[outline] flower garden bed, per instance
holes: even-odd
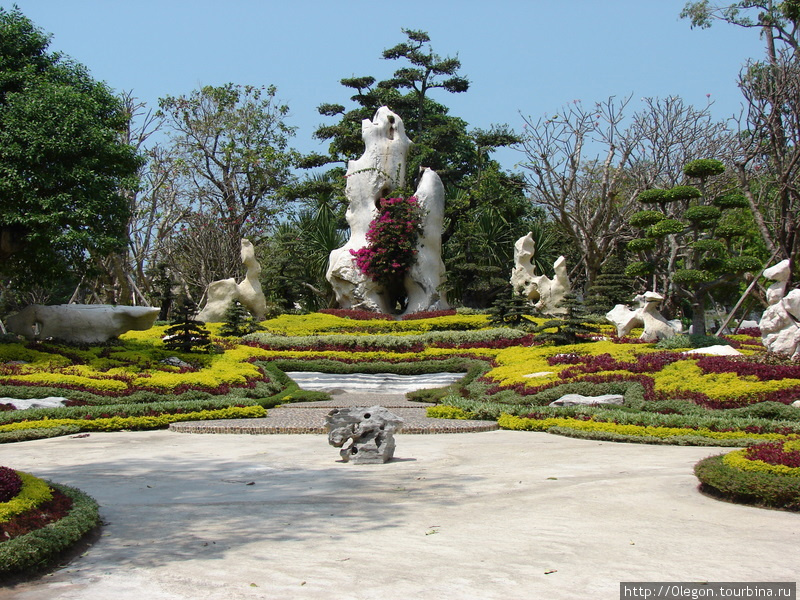
[[[176,367],[162,362],[177,353],[167,351],[160,341],[164,327],[124,334],[118,342],[80,349],[52,343],[0,343],[0,395],[15,398],[66,397],[68,407],[0,411],[0,441],[11,441],[84,431],[163,427],[174,421],[264,416],[264,410],[285,402],[324,399],[325,394],[301,391],[282,371],[287,370],[322,370],[330,372],[390,372],[412,374],[450,370],[470,372],[461,383],[442,390],[418,392],[414,397],[458,409],[471,418],[499,420],[501,426],[599,439],[656,443],[746,445],[800,432],[800,410],[789,405],[800,396],[800,366],[766,357],[756,331],[725,339],[744,353],[742,357],[686,355],[683,348],[662,348],[636,340],[615,338],[609,326],[600,331],[605,337],[589,343],[560,347],[536,345],[525,331],[490,327],[487,315],[450,313],[413,320],[363,319],[364,315],[334,314],[284,315],[263,323],[265,330],[240,339],[219,337],[217,326],[210,326],[219,352],[205,355],[176,355],[189,366]],[[596,394],[621,393],[626,397],[624,406],[549,407],[550,402],[567,393]]]
[[[31,475],[4,467],[0,467],[0,505],[0,580],[5,581],[24,574],[38,572],[52,564],[70,548],[87,536],[99,523],[98,507],[95,501],[77,489],[44,481]]]
[[[217,351],[206,355],[169,352],[161,343],[164,327],[124,334],[119,340],[101,346],[73,347],[52,343],[0,343],[0,396],[23,399],[59,396],[69,399],[65,407],[19,410],[0,404],[0,443],[80,432],[165,427],[176,421],[265,416],[266,409],[290,402],[326,399],[326,394],[300,390],[283,370],[321,370],[331,372],[388,372],[412,374],[446,371],[465,371],[463,381],[441,390],[424,390],[413,394],[413,399],[431,401],[430,416],[497,420],[502,427],[613,441],[671,444],[747,446],[800,434],[800,410],[790,404],[800,398],[800,365],[766,355],[755,330],[724,339],[744,354],[739,357],[690,355],[674,341],[665,347],[614,337],[612,327],[601,328],[596,341],[568,346],[537,345],[526,331],[490,327],[487,315],[449,313],[408,320],[365,319],[363,315],[330,311],[334,314],[286,315],[261,323],[266,329],[241,339],[220,337],[218,326],[210,326]],[[619,393],[626,399],[622,406],[550,407],[549,403],[567,393],[590,395]],[[183,361],[179,368],[163,361],[173,356]]]
[[[701,490],[711,495],[735,502],[750,504],[766,507],[800,511],[800,438],[792,438],[755,445],[745,449],[731,452],[727,454],[707,458],[695,465],[695,474],[702,483]]]

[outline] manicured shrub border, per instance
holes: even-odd
[[[771,508],[776,508],[800,512],[800,477],[783,476],[764,472],[742,470],[725,463],[725,455],[716,455],[702,460],[695,465],[694,472],[701,483],[700,488],[702,492],[717,498],[733,502]]]
[[[44,527],[15,538],[0,542],[0,574],[4,579],[8,576],[45,568],[58,559],[60,555],[82,539],[100,524],[98,504],[90,496],[77,489],[47,481],[48,485],[69,497],[72,501],[72,506],[68,514],[61,519]]]

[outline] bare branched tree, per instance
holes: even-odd
[[[616,247],[629,239],[628,217],[638,208],[634,200],[640,191],[658,186],[669,187],[682,182],[682,165],[696,157],[723,158],[732,139],[725,125],[711,120],[709,105],[700,109],[687,105],[679,98],[643,99],[643,108],[627,118],[625,114],[632,98],[611,98],[588,109],[578,101],[566,106],[560,114],[534,121],[527,118],[521,147],[526,156],[527,179],[533,202],[542,206],[561,227],[582,255],[584,273],[588,284],[592,283],[604,260],[613,253]]]

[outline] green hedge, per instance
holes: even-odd
[[[47,526],[16,538],[0,542],[0,576],[6,576],[23,572],[40,570],[50,565],[66,550],[79,541],[99,524],[98,505],[92,498],[78,489],[48,482],[51,487],[60,491],[73,500],[73,505],[69,513],[63,518]]]
[[[694,471],[701,483],[701,491],[716,497],[738,503],[796,511],[800,511],[800,478],[781,476],[750,471],[742,471],[723,464],[723,454],[704,459],[696,464]]]

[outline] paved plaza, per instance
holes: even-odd
[[[104,525],[99,540],[72,563],[42,579],[0,590],[0,600],[142,600],[337,599],[342,600],[437,599],[619,598],[619,581],[794,581],[799,571],[800,515],[724,503],[699,494],[692,467],[698,460],[723,449],[612,443],[572,439],[544,433],[483,431],[426,435],[398,434],[395,460],[383,465],[345,464],[322,434],[267,435],[160,432],[93,433],[87,437],[65,437],[3,445],[1,463],[86,491],[100,503]]]

